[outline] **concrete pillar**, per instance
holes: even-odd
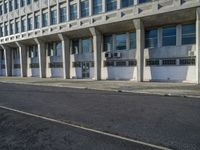
[[[71,68],[70,53],[70,42],[69,38],[68,38],[62,34],[58,34],[59,37],[61,41],[62,45],[62,49],[63,65],[63,75],[64,79],[69,79],[71,78],[70,74]]]
[[[27,77],[27,56],[26,47],[22,44],[20,42],[16,42],[16,46],[17,45],[19,49],[20,61],[21,76],[22,77]]]
[[[77,17],[78,19],[81,18],[81,5],[80,7],[81,3],[80,5],[80,0],[77,0]]]
[[[102,0],[102,11],[103,13],[106,12],[107,8],[106,7],[106,0]]]
[[[39,65],[40,74],[40,78],[45,78],[46,76],[46,54],[45,43],[41,40],[37,38],[34,39],[38,46],[38,51]]]
[[[134,23],[134,24],[136,31],[136,51],[137,67],[137,80],[138,82],[142,82],[143,80],[144,64],[144,39],[145,41],[144,36],[144,27],[143,23],[141,19],[137,19],[133,21]]]
[[[90,27],[90,31],[93,37],[93,45],[94,61],[94,78],[97,80],[101,80],[101,71],[102,63],[101,61],[102,57],[101,59],[102,43],[102,35],[96,28],[92,27],[91,29]]]
[[[134,0],[134,5],[137,5],[139,2],[139,0]]]
[[[5,72],[7,77],[10,76],[12,76],[12,59],[11,50],[8,46],[4,45],[1,45],[2,49],[3,47],[4,52],[5,66]]]
[[[198,9],[197,7],[196,14],[196,72],[197,80],[197,84],[200,84],[200,6]]]
[[[92,16],[93,12],[93,1],[91,0],[89,0],[89,16]]]
[[[117,0],[117,9],[120,9],[121,7],[121,0]]]

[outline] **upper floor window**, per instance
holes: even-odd
[[[130,49],[135,49],[136,47],[136,32],[131,32],[130,35]]]
[[[78,54],[79,52],[79,40],[72,40],[72,54]]]
[[[195,44],[196,42],[196,29],[195,24],[185,24],[187,25],[182,25],[182,44]]]
[[[70,5],[70,20],[73,20],[77,19],[77,4],[72,4],[74,5]]]
[[[152,0],[139,0],[139,4],[140,3],[152,2]]]
[[[32,30],[32,18],[28,18],[27,21],[28,26],[28,30]]]
[[[81,17],[84,17],[89,16],[89,1],[87,0],[83,0],[85,1],[81,1]]]
[[[118,50],[126,50],[127,49],[126,42],[127,44],[126,40],[127,42],[127,38],[126,34],[118,34],[120,35],[116,35],[116,39],[115,43],[116,41],[116,45],[115,49]]]
[[[4,28],[4,36],[8,36],[8,25],[5,25]]]
[[[15,33],[19,33],[19,30],[20,26],[19,21],[15,23]]]
[[[35,17],[35,29],[41,28],[40,27],[40,17],[41,16],[37,15]]]
[[[0,37],[3,37],[3,28],[1,24],[0,27]]]
[[[25,20],[21,20],[21,32],[25,32],[26,30],[26,20],[24,19]]]
[[[9,3],[9,11],[12,11],[13,9],[13,0],[10,0]]]
[[[4,14],[8,12],[8,2],[5,2],[4,5]]]
[[[25,4],[25,0],[21,0],[20,6],[23,7]]]
[[[109,36],[104,36],[104,45],[103,43],[104,47],[103,51],[112,51],[113,49],[113,39],[112,35],[107,35]]]
[[[19,0],[15,0],[14,3],[15,1],[15,9],[18,9],[19,7]]]
[[[0,6],[0,15],[4,14],[3,13],[3,9],[1,4]]]
[[[51,25],[55,25],[57,22],[57,11],[55,10],[51,10]]]
[[[149,29],[145,31],[145,47],[148,48],[152,48],[157,47],[158,39],[157,41],[158,37],[157,39],[158,34],[157,33],[157,29]]]
[[[106,3],[106,9],[107,11],[111,11],[117,9],[117,0],[107,0]]]
[[[67,11],[66,13],[66,7],[62,7],[61,9],[60,7],[60,22],[62,23],[66,21],[67,19],[67,13],[66,15]]]
[[[27,5],[31,4],[32,2],[32,0],[27,0]]]
[[[42,26],[44,27],[48,26],[48,13],[43,13],[42,16]]]
[[[98,14],[102,12],[102,0],[93,0],[93,14],[95,14],[93,15]]]
[[[166,46],[175,46],[176,44],[176,26],[170,26],[172,27],[167,27],[163,28],[162,38],[162,42],[163,44],[161,45]]]
[[[89,38],[85,39],[82,39],[81,41],[81,45],[82,53],[87,53],[92,52],[92,46],[91,39]]]
[[[134,0],[122,0],[121,2],[122,8],[132,6],[134,2],[132,1]]]
[[[14,23],[10,23],[10,34],[11,36],[14,32]]]

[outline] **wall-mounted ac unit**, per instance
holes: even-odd
[[[121,53],[119,52],[115,52],[114,55],[115,58],[121,58]]]
[[[105,53],[105,58],[112,58],[112,53]]]

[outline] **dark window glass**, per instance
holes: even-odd
[[[122,8],[132,6],[133,4],[133,0],[122,0],[121,2]]]
[[[163,37],[162,35],[163,40],[162,38],[163,46],[175,46],[176,44],[176,27],[174,26],[171,27],[167,27],[163,28],[163,35],[162,33]]]
[[[83,1],[81,1],[81,17],[84,17],[89,16],[89,1],[87,0]]]
[[[131,32],[130,35],[130,49],[135,49],[136,47],[136,33],[135,32]]]
[[[79,52],[79,40],[73,40],[72,43],[72,54],[78,54]]]
[[[67,20],[66,16],[67,18],[66,14],[67,12],[66,11],[66,7],[62,7],[64,8],[60,8],[60,22],[62,23],[66,21]]]
[[[110,36],[104,36],[104,50],[102,51],[112,51],[113,49],[113,40],[112,35],[108,35]]]
[[[150,48],[157,47],[157,41],[158,43],[157,36],[157,29],[148,29],[150,30],[146,30],[145,33],[145,46],[146,48]]]
[[[119,34],[121,35],[116,35],[116,45],[115,49],[118,50],[126,50],[127,49],[126,46],[126,34]]]
[[[102,12],[102,0],[93,0],[93,14],[98,14]]]
[[[117,9],[117,0],[107,0],[106,3],[106,5],[107,11],[111,11]]]
[[[182,28],[182,42],[183,46],[185,44],[195,44],[196,42],[196,29],[195,24],[186,24],[188,25],[183,25]]]
[[[77,4],[72,4],[74,5],[70,5],[70,20],[73,20],[77,19]]]

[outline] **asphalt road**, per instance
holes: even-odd
[[[44,116],[90,128],[119,135],[141,141],[174,149],[187,150],[200,150],[200,100],[198,99],[174,97],[166,97],[149,95],[145,95],[99,91],[91,90],[84,90],[53,87],[35,86],[8,84],[0,84],[0,106],[4,106],[27,112]],[[9,140],[13,141],[15,146],[23,145],[18,149],[24,149],[24,145],[35,146],[39,146],[34,149],[39,149],[38,147],[43,146],[43,140],[50,146],[46,149],[63,149],[66,143],[70,143],[69,149],[116,149],[145,149],[150,147],[143,147],[140,145],[88,132],[53,123],[40,119],[26,116],[12,112],[3,110],[0,110],[0,135],[5,135],[0,137],[0,149],[5,149],[9,142]],[[35,142],[30,142],[22,140],[15,140],[23,135],[35,138]],[[63,144],[65,133],[73,136],[72,139],[66,139],[73,142],[67,142]],[[38,131],[43,130],[43,126],[45,129],[44,134],[41,135]],[[54,145],[51,141],[55,141]],[[20,125],[16,124],[18,121]],[[46,134],[48,135],[45,140]],[[72,147],[76,145],[78,147]]]

